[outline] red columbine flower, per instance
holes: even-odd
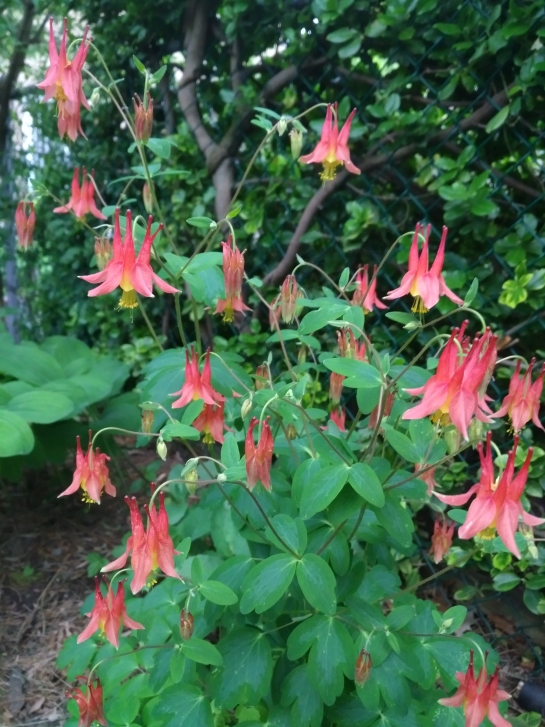
[[[356,113],[356,108],[351,112],[340,132],[338,132],[337,103],[328,105],[320,141],[312,153],[300,157],[299,161],[306,164],[315,163],[322,163],[324,170],[320,175],[323,182],[333,180],[336,175],[336,167],[343,164],[349,172],[360,175],[360,171],[351,161],[348,146],[348,140],[352,121]]]
[[[191,358],[188,350],[186,350],[185,382],[180,390],[169,395],[174,397],[180,395],[180,398],[172,404],[172,408],[181,408],[187,405],[191,401],[202,399],[207,405],[212,405],[225,401],[224,397],[212,388],[211,380],[210,352],[208,349],[205,355],[205,362],[202,373],[199,372],[198,361],[198,357],[193,346],[191,348]]]
[[[377,281],[376,277],[377,267],[375,264],[373,275],[374,279],[369,287],[368,268],[367,264],[357,271],[356,278],[357,287],[353,294],[352,305],[361,306],[365,314],[370,313],[374,307],[381,309],[387,309],[387,307],[379,298],[376,293],[376,285]]]
[[[346,377],[345,377],[338,373],[332,372],[330,376],[329,398],[334,405],[338,405],[340,401],[343,387],[343,383]]]
[[[146,505],[144,508],[148,516],[148,526],[145,530],[135,497],[130,498],[125,495],[125,501],[130,508],[131,518],[131,534],[127,541],[125,553],[117,559],[102,568],[102,572],[108,572],[125,567],[129,554],[131,554],[131,563],[134,573],[130,588],[133,594],[141,590],[146,584],[150,585],[153,581],[153,573],[159,569],[168,576],[180,579],[174,565],[173,556],[180,553],[174,549],[169,532],[168,516],[164,504],[164,493],[159,493],[160,505],[157,512],[153,504],[151,511]]]
[[[245,442],[246,467],[248,488],[252,490],[259,479],[267,491],[271,490],[270,470],[271,468],[274,443],[271,431],[268,423],[269,417],[262,423],[261,436],[256,448],[253,436],[253,431],[258,422],[257,418],[253,417],[249,426]]]
[[[223,252],[223,267],[226,299],[219,299],[214,313],[223,313],[223,321],[230,322],[234,320],[234,312],[243,312],[251,309],[242,302],[241,293],[244,271],[244,253],[239,250],[236,246],[232,247],[232,237],[231,234],[226,242],[222,242]]]
[[[496,418],[508,414],[513,426],[513,430],[518,433],[531,419],[536,426],[543,429],[539,416],[540,399],[543,388],[543,384],[545,373],[545,362],[536,380],[532,385],[532,372],[536,359],[532,359],[526,373],[520,378],[521,360],[517,361],[516,369],[510,381],[508,393],[504,399],[501,408],[492,416]]]
[[[102,271],[89,275],[78,277],[92,284],[101,283],[87,293],[90,298],[112,292],[116,288],[120,286],[123,292],[119,304],[121,308],[134,308],[138,306],[136,292],[146,297],[153,297],[153,282],[163,291],[167,293],[177,293],[177,289],[167,283],[152,271],[150,261],[152,244],[156,236],[162,228],[162,223],[153,235],[151,233],[152,217],[148,217],[148,224],[144,240],[138,256],[136,258],[132,230],[132,215],[130,210],[127,211],[124,244],[121,239],[119,209],[116,208],[113,244],[113,256]]]
[[[298,313],[298,300],[303,297],[303,293],[299,288],[295,276],[289,274],[285,279],[281,287],[280,298],[280,303],[281,315],[283,322],[289,324],[294,320]]]
[[[18,241],[18,246],[25,250],[32,245],[33,236],[36,218],[33,202],[20,201],[17,206],[15,216],[15,222]],[[27,214],[27,205],[28,207],[28,217]]]
[[[87,453],[83,454],[81,447],[80,436],[77,437],[76,462],[76,468],[71,485],[57,497],[59,497],[75,493],[81,487],[83,494],[83,501],[100,503],[101,494],[103,490],[111,496],[116,496],[116,490],[110,481],[108,468],[106,463],[110,458],[97,448],[94,453],[91,448],[92,442],[92,431],[89,431],[89,441]]]
[[[523,510],[520,500],[527,480],[529,467],[533,452],[532,448],[528,449],[526,460],[515,476],[514,465],[519,438],[514,438],[513,449],[509,452],[506,467],[500,477],[495,478],[491,443],[492,433],[488,431],[486,453],[481,442],[477,447],[481,463],[481,475],[479,483],[475,484],[464,494],[451,496],[435,494],[442,502],[457,507],[467,503],[471,496],[476,493],[476,498],[469,507],[465,523],[458,529],[459,538],[468,539],[477,536],[486,539],[495,538],[496,531],[508,550],[517,557],[521,557],[515,539],[520,516],[524,524],[534,526],[544,523],[545,519],[536,517]]]
[[[491,679],[487,684],[487,676],[486,665],[483,666],[477,678],[475,678],[474,667],[474,654],[471,650],[469,666],[465,674],[461,672],[456,672],[456,678],[461,685],[452,697],[438,700],[441,705],[455,707],[463,706],[464,713],[466,718],[466,727],[479,727],[486,716],[495,727],[510,727],[510,723],[500,715],[498,708],[498,702],[509,699],[510,695],[506,692],[498,689],[498,683],[499,665]]]
[[[108,727],[103,712],[103,692],[99,677],[96,677],[87,684],[87,694],[83,692],[80,688],[76,687],[66,692],[66,696],[75,700],[79,710],[79,718],[78,727],[90,727],[95,720],[99,722],[104,727]],[[75,679],[87,681],[86,677],[79,676]]]
[[[357,659],[355,667],[355,673],[354,680],[357,685],[362,686],[368,680],[372,666],[372,659],[369,653],[364,649],[362,649]]]
[[[437,304],[441,296],[445,295],[458,305],[463,305],[463,301],[449,289],[444,280],[442,273],[446,240],[448,229],[444,225],[439,249],[433,264],[429,270],[428,251],[428,243],[432,225],[428,225],[426,233],[424,225],[417,223],[409,255],[408,271],[402,279],[400,287],[388,293],[384,299],[394,299],[402,297],[410,293],[414,299],[412,311],[416,313],[425,313]],[[418,251],[419,245],[419,236],[425,233],[425,240],[420,256]]]
[[[489,410],[483,389],[491,377],[490,365],[497,355],[496,343],[497,337],[492,335],[489,329],[481,336],[476,336],[467,356],[461,355],[456,340],[463,350],[465,342],[463,335],[465,324],[462,329],[454,329],[449,340],[440,356],[436,372],[423,387],[405,390],[412,395],[424,394],[421,403],[403,413],[403,419],[419,419],[431,415],[431,420],[445,426],[452,422],[467,441],[468,437],[468,427],[474,414],[481,421],[490,423]]]
[[[437,564],[442,561],[447,554],[451,546],[454,532],[454,523],[449,524],[448,520],[445,520],[437,516],[434,525],[434,531],[431,539],[432,545],[430,552],[433,555],[434,561]]]
[[[88,212],[97,218],[103,220],[108,219],[97,209],[94,198],[95,190],[93,181],[89,180],[85,168],[82,169],[83,179],[81,189],[79,183],[79,168],[75,167],[74,170],[71,189],[71,197],[69,201],[66,205],[54,208],[53,213],[67,213],[71,210],[78,219],[83,219]],[[94,181],[94,169],[92,175]]]
[[[81,44],[73,60],[68,62],[66,54],[67,30],[67,18],[64,19],[64,30],[59,51],[58,53],[53,32],[53,17],[50,21],[49,54],[50,65],[43,81],[36,86],[45,91],[43,102],[55,97],[58,107],[58,129],[61,139],[66,133],[73,142],[79,133],[84,136],[81,126],[80,117],[80,109],[81,103],[88,109],[90,108],[82,89],[82,70],[89,47],[89,42],[87,42],[88,27],[86,26]]]
[[[224,440],[223,432],[225,427],[224,420],[224,403],[222,402],[216,405],[205,404],[203,410],[195,420],[192,425],[197,430],[204,433],[203,442],[211,445],[215,441],[222,444]]]
[[[153,100],[148,91],[147,96],[147,102],[146,107],[137,94],[134,96],[133,100],[135,115],[135,133],[137,140],[147,144],[151,135],[153,122]]]
[[[366,346],[364,341],[358,342],[353,332],[349,329],[345,329],[337,332],[338,347],[340,355],[345,358],[354,359],[365,361],[367,357]]]
[[[78,644],[84,641],[97,631],[105,635],[108,640],[115,648],[119,648],[119,632],[121,626],[131,629],[144,629],[143,625],[135,621],[128,616],[126,611],[123,581],[119,581],[117,592],[115,596],[110,584],[106,579],[104,579],[107,586],[107,593],[105,598],[101,592],[98,577],[95,577],[95,601],[92,611],[87,615],[91,621],[77,639]]]
[[[331,411],[330,416],[330,420],[335,423],[341,432],[347,431],[345,430],[346,414],[346,409],[343,407],[337,407]]]

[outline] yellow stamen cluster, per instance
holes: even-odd
[[[496,529],[495,525],[492,525],[479,532],[477,537],[484,540],[490,540],[495,538],[496,534]]]
[[[450,416],[448,412],[442,412],[439,408],[430,418],[431,422],[435,424],[439,422],[442,427],[450,426],[451,422]]]
[[[336,158],[333,162],[327,159],[323,159],[325,160],[322,162],[324,170],[320,175],[320,177],[323,182],[332,181],[336,176],[336,167],[342,164]]]
[[[428,310],[425,306],[421,298],[418,294],[414,299],[413,305],[412,305],[411,309],[413,313],[423,314],[428,312]]]
[[[120,299],[118,307],[120,308],[133,309],[138,307],[138,304],[136,292],[133,288],[129,290],[124,290]]]
[[[205,432],[203,439],[203,443],[209,444],[213,444],[214,443],[214,439],[211,433],[209,432]]]

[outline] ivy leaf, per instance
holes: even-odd
[[[344,486],[348,478],[349,468],[344,464],[332,465],[321,469],[313,479],[306,482],[301,496],[300,511],[301,516],[304,520],[308,519],[317,513],[325,509],[335,498],[340,492]]]
[[[301,727],[321,727],[323,715],[323,705],[319,693],[310,682],[307,665],[303,664],[295,668],[284,680],[281,691],[281,705],[286,706],[293,704],[291,711],[292,724]]]
[[[232,709],[240,704],[256,704],[269,692],[273,666],[271,649],[268,639],[261,631],[249,627],[245,627],[240,629],[236,629],[227,634],[217,645],[226,666],[215,674],[212,680],[212,690],[214,699],[217,704],[227,709]]]
[[[382,485],[377,475],[369,465],[362,463],[355,463],[350,468],[348,474],[348,481],[355,491],[372,505],[381,509],[385,502],[385,497]]]
[[[242,584],[243,595],[240,602],[240,612],[246,614],[254,610],[258,613],[262,613],[270,608],[282,597],[289,587],[294,576],[297,560],[290,554],[281,553],[267,558],[252,569],[245,578]]]
[[[332,615],[335,613],[337,604],[335,592],[336,580],[334,575],[327,563],[319,556],[308,552],[297,564],[297,580],[305,597],[308,601],[315,609],[324,613]]]
[[[236,594],[227,586],[219,581],[211,580],[207,580],[200,584],[200,592],[206,599],[216,604],[224,606],[232,605],[238,601]]]
[[[161,692],[161,697],[153,709],[153,715],[169,715],[170,719],[160,723],[167,727],[214,727],[214,723],[210,703],[197,687],[184,683],[180,683],[167,688]]]

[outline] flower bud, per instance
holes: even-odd
[[[533,559],[537,559],[539,557],[539,553],[534,541],[534,536],[533,527],[521,522],[518,529],[522,536],[524,537],[528,544],[528,553]]]
[[[97,104],[100,99],[100,89],[97,87],[93,89],[91,96],[89,100],[90,106],[93,107]]]
[[[361,686],[368,680],[372,666],[372,660],[370,654],[364,649],[362,649],[357,659],[355,667],[355,673],[354,680],[357,685]]]
[[[152,215],[153,207],[153,201],[151,191],[149,186],[147,182],[144,183],[142,193],[144,206],[147,213]]]
[[[252,396],[249,396],[243,403],[241,407],[241,415],[242,419],[245,419],[246,417],[250,412],[252,408],[253,403],[252,398]],[[257,387],[257,381],[256,383],[256,389]]]
[[[291,152],[293,159],[297,160],[300,156],[303,144],[303,134],[300,130],[292,129],[289,134],[290,138]]]
[[[293,423],[289,423],[286,428],[286,436],[288,440],[294,440],[297,436],[297,431],[294,424]]]
[[[330,378],[330,382],[329,395],[330,399],[333,404],[339,404],[342,392],[343,384],[345,377],[338,373],[332,372]]]
[[[298,356],[297,356],[299,365],[300,364],[305,363],[307,358],[307,346],[303,344],[302,343],[298,351]]]
[[[268,364],[265,362],[258,366],[256,370],[255,389],[257,390],[261,390],[266,388],[270,379],[270,372]]]
[[[295,311],[298,293],[298,287],[296,279],[294,275],[288,275],[283,282],[280,295],[281,309],[281,314],[283,322],[290,323],[295,319]]]
[[[148,91],[147,98],[147,103],[146,107],[137,94],[133,99],[135,115],[135,131],[136,139],[146,144],[151,136],[153,120],[153,101]]]
[[[154,419],[154,415],[153,411],[149,410],[143,410],[142,415],[142,432],[145,434],[150,434],[152,431]]]
[[[457,452],[460,447],[461,441],[461,435],[457,428],[453,426],[448,426],[443,432],[443,437],[447,446],[447,450],[450,455]]]
[[[483,423],[475,418],[469,423],[468,431],[469,439],[470,443],[474,446],[483,439],[483,432],[484,428]]]
[[[181,636],[184,641],[189,641],[193,633],[194,623],[194,617],[190,612],[183,609],[180,615],[180,628]]]
[[[337,331],[338,346],[340,355],[345,358],[352,359],[356,358],[356,340],[353,332],[349,329],[345,329],[341,331]]]
[[[167,446],[162,437],[158,437],[156,446],[156,450],[159,457],[164,461],[166,461],[167,453]]]
[[[186,489],[190,495],[194,495],[197,489],[198,473],[197,469],[195,468],[184,474]]]
[[[107,238],[103,237],[96,237],[95,240],[94,250],[98,268],[102,271],[106,266],[112,255],[112,251],[110,242]]]
[[[281,136],[284,134],[287,128],[287,120],[283,117],[282,116],[278,122],[277,127],[278,135]]]
[[[275,331],[279,322],[281,313],[280,302],[280,294],[270,303],[269,314],[269,322],[271,330]]]

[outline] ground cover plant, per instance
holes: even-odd
[[[272,301],[262,296],[262,279],[245,275],[246,257],[236,243],[247,177],[255,160],[273,135],[285,140],[288,152],[326,185],[334,183],[338,171],[361,173],[350,157],[349,140],[354,110],[339,119],[341,103],[320,103],[293,117],[259,108],[255,121],[266,133],[221,219],[193,216],[186,223],[203,231],[202,241],[188,257],[180,254],[156,189],[164,169],[151,157],[168,158],[169,140],[153,136],[153,89],[165,70],[151,72],[135,57],[144,85],[132,112],[109,68],[91,80],[123,118],[128,147],[141,158],[126,181],[142,184],[151,215],[145,220],[121,204],[98,207],[94,174],[75,168],[70,200],[53,211],[83,219],[90,214],[100,221],[92,230],[97,271],[82,276],[90,297],[105,295],[128,317],[142,315],[160,349],[160,340],[146,312],[147,301],[158,293],[174,296],[179,347],[160,352],[144,369],[140,442],[154,439],[160,459],[180,443],[189,457],[153,486],[146,503],[126,495],[132,532],[105,566],[85,607],[90,623],[78,637],[69,639],[58,660],[75,684],[71,694],[78,724],[218,726],[363,725],[509,725],[503,715],[509,695],[498,687],[498,657],[477,634],[457,634],[467,609],[458,605],[443,613],[417,595],[419,572],[407,567],[414,550],[414,515],[425,506],[436,515],[431,547],[436,563],[447,557],[454,536],[472,542],[448,567],[460,566],[476,553],[531,559],[534,527],[542,525],[524,493],[533,462],[530,422],[538,426],[544,369],[520,356],[500,358],[497,336],[472,304],[478,292],[477,279],[459,297],[443,278],[449,236],[445,226],[439,236],[421,222],[395,240],[379,265],[344,270],[337,280],[300,255]],[[50,25],[50,66],[40,87],[57,105],[59,135],[75,139],[85,130],[83,79],[88,53],[101,54],[88,32],[68,46],[66,21],[58,49],[53,20]],[[257,305],[267,309],[271,328],[266,359],[250,376],[239,353],[205,347],[196,312],[198,304],[236,325]],[[91,504],[116,493],[101,442],[124,429],[111,423],[77,444],[74,478],[58,496],[80,495]],[[442,492],[433,478],[437,467],[446,467],[471,446],[477,448],[481,472],[465,493]],[[366,332],[368,318],[384,307],[405,338],[396,349],[376,344]],[[380,273],[387,258],[407,246],[407,270],[393,290],[386,290]],[[507,364],[516,360],[507,398],[495,403],[488,387],[498,366]],[[16,210],[20,247],[32,246],[33,200],[26,198]],[[307,296],[297,279],[309,267],[323,280],[320,293]],[[494,440],[507,416],[512,447],[504,456]],[[324,122],[317,142],[305,125],[319,116]],[[416,355],[406,355],[423,330],[431,334]],[[194,327],[181,313],[181,298],[191,301]],[[410,299],[412,313],[394,308],[397,298]],[[442,315],[434,312],[440,300],[449,308]],[[41,189],[38,196],[56,196],[55,190]],[[302,146],[315,148],[301,157]]]

